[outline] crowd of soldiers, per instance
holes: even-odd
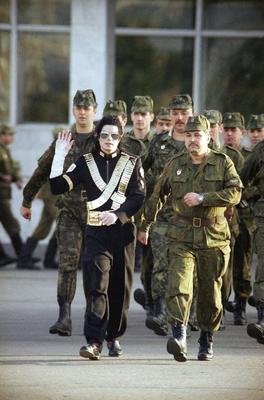
[[[192,98],[187,93],[173,96],[168,106],[161,108],[155,117],[153,99],[148,96],[134,96],[131,109],[132,130],[125,132],[120,139],[120,146],[125,153],[136,156],[141,160],[145,175],[146,197],[143,206],[133,217],[137,230],[137,242],[135,254],[135,269],[140,270],[143,289],[138,288],[134,293],[135,300],[141,304],[146,313],[146,327],[158,335],[167,336],[171,327],[172,335],[167,344],[167,351],[178,361],[187,361],[187,338],[191,330],[200,330],[198,360],[210,360],[213,356],[213,333],[218,330],[225,329],[224,311],[233,312],[234,325],[246,325],[247,321],[246,310],[247,302],[257,309],[257,322],[246,326],[248,334],[264,345],[264,266],[262,258],[264,227],[264,114],[251,115],[246,125],[243,115],[238,112],[227,112],[222,115],[219,110],[206,110],[201,114],[195,113]],[[23,190],[21,213],[24,218],[30,219],[32,203],[36,196],[42,196],[44,206],[40,223],[24,244],[21,238],[19,223],[14,217],[10,207],[11,183],[15,182],[18,187],[22,188],[18,165],[12,159],[8,146],[13,140],[13,131],[8,125],[2,125],[0,135],[0,221],[8,234],[17,256],[17,269],[38,269],[37,259],[32,256],[37,244],[49,234],[53,222],[56,218],[56,229],[48,245],[44,263],[45,268],[58,268],[57,298],[59,307],[59,318],[49,329],[49,333],[70,336],[72,331],[71,316],[71,306],[76,290],[77,268],[81,265],[87,225],[87,194],[81,184],[68,191],[55,198],[50,192],[48,181],[56,151],[56,136],[59,130],[54,131],[54,140],[38,161],[38,165]],[[95,94],[91,89],[76,91],[73,102],[73,115],[76,122],[70,127],[73,143],[63,162],[63,171],[67,172],[79,157],[94,152],[96,132],[95,118],[97,106]],[[104,118],[113,117],[118,119],[124,131],[127,123],[127,106],[123,100],[107,101],[103,114]],[[108,355],[119,356],[123,352],[116,337],[112,337]],[[0,242],[0,267],[16,261],[5,252]],[[83,274],[84,297],[89,298],[88,274]],[[258,255],[255,277],[251,279],[253,251]],[[85,347],[82,353],[84,357],[93,358]],[[58,246],[59,264],[54,260]],[[249,146],[242,145],[245,138]],[[155,130],[151,128],[155,118]]]

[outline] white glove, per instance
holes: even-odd
[[[53,178],[59,176],[63,173],[63,169],[64,163],[65,158],[72,146],[74,141],[72,139],[71,132],[67,131],[63,131],[58,133],[58,138],[56,141],[55,152],[51,168],[50,178]]]
[[[106,225],[109,226],[113,224],[117,221],[118,217],[112,212],[106,211],[101,213],[101,219],[102,225]]]

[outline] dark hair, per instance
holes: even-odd
[[[118,128],[118,133],[120,137],[120,140],[123,135],[124,132],[122,126],[118,117],[114,116],[106,116],[108,117],[104,117],[100,120],[98,122],[95,129],[95,146],[94,150],[96,153],[99,149],[100,151],[99,138],[100,134],[102,130],[105,125],[110,125],[117,126]],[[120,141],[118,146],[119,148],[120,146]]]
[[[114,116],[106,116],[108,117],[104,117],[100,120],[99,120],[95,130],[97,138],[99,138],[99,135],[105,125],[110,125],[117,126],[118,128],[118,132],[120,136],[120,137],[124,134],[123,129],[119,120],[118,117]]]

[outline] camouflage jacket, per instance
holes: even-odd
[[[16,182],[20,180],[21,180],[19,169],[19,165],[12,157],[10,151],[7,146],[2,143],[0,143],[0,199],[10,199],[11,197],[11,182],[9,183],[5,182],[4,179],[4,175],[9,175],[11,176],[12,182]]]
[[[49,177],[53,158],[54,157],[56,140],[55,139],[38,161],[38,165],[25,187],[23,191],[23,207],[31,207],[31,204],[34,198],[44,183],[46,183]],[[64,167],[64,173],[68,169],[70,165],[76,161],[80,156],[93,150],[94,146],[94,129],[90,134],[86,140],[81,140],[77,135],[75,124],[71,130],[74,143],[70,151],[65,158]],[[84,191],[82,186],[80,185],[73,190],[58,197],[57,203],[56,205],[60,208],[66,208],[72,213],[79,212],[78,208],[85,207],[86,199],[83,195]]]
[[[241,197],[242,183],[231,159],[224,154],[211,150],[196,170],[191,162],[188,153],[184,151],[175,156],[166,166],[159,180],[155,186],[152,196],[145,204],[144,227],[147,232],[151,224],[155,219],[160,203],[166,195],[170,194],[174,215],[170,220],[167,235],[172,239],[176,241],[190,244],[202,248],[221,246],[226,246],[227,242],[230,238],[230,231],[226,220],[223,215],[226,207],[238,204]],[[195,207],[188,207],[183,199],[187,192],[203,193],[204,199],[202,203]],[[194,226],[196,224],[185,223],[180,220],[180,216],[186,218],[190,221],[194,219],[201,222],[206,219],[215,219],[214,223],[206,225]]]

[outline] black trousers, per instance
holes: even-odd
[[[83,267],[83,273],[84,291],[86,295],[86,312],[85,317],[84,332],[87,342],[93,339],[101,343],[105,340],[111,340],[123,335],[127,326],[127,319],[134,267],[135,251],[135,226],[131,223],[127,223],[123,225],[117,224],[107,227],[107,226],[98,227],[92,226],[87,226]]]

